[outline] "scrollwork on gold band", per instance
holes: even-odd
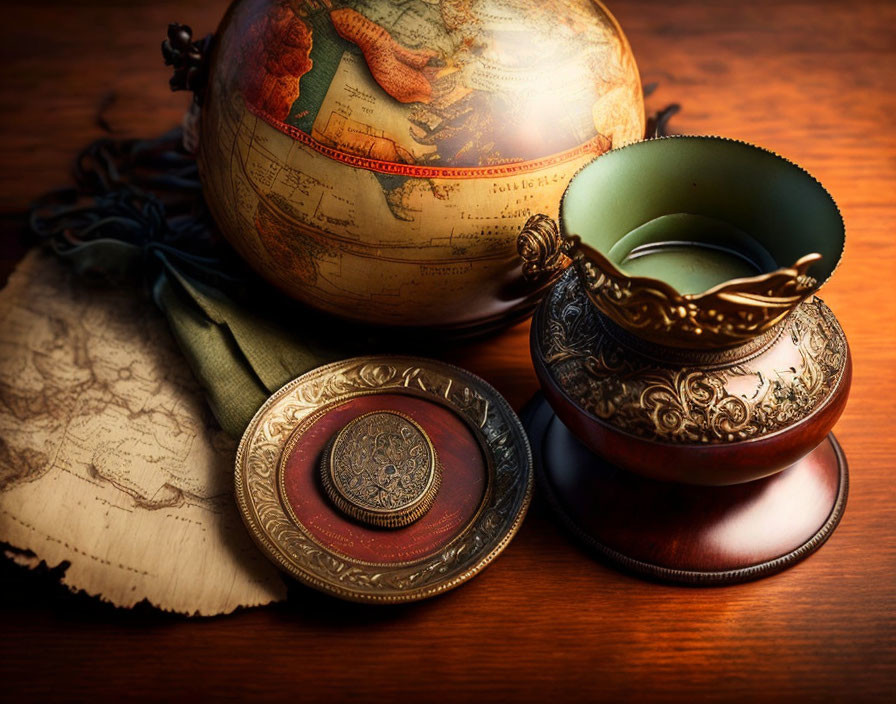
[[[498,555],[517,532],[531,499],[533,476],[531,452],[523,428],[509,405],[492,387],[474,375],[450,365],[426,359],[390,356],[357,358],[323,366],[294,380],[272,395],[249,424],[238,449],[235,470],[235,492],[241,515],[252,537],[270,559],[303,583],[349,600],[367,602],[396,602],[417,600],[451,589],[478,573]],[[281,461],[291,436],[307,419],[329,406],[364,394],[395,393],[412,395],[447,407],[466,423],[482,445],[491,474],[490,485],[472,522],[435,554],[411,562],[375,564],[349,558],[320,544],[287,510],[280,483]]]
[[[573,263],[584,283],[587,296],[598,309],[626,330],[658,344],[691,349],[715,349],[735,346],[768,332],[814,292],[819,283],[806,272],[821,256],[815,253],[804,256],[791,267],[782,268],[761,276],[732,280],[699,294],[681,294],[662,281],[644,277],[629,277],[621,272],[601,254],[589,248],[586,254],[581,248],[573,254]]]

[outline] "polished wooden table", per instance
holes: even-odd
[[[850,402],[835,431],[849,458],[852,486],[844,521],[824,548],[791,570],[763,581],[713,590],[662,586],[626,576],[596,562],[561,531],[538,496],[518,537],[495,564],[462,588],[428,602],[394,608],[373,608],[341,603],[295,585],[287,603],[205,620],[189,620],[143,608],[122,612],[53,586],[52,580],[4,566],[0,589],[0,699],[138,696],[147,698],[272,697],[306,700],[631,700],[783,700],[892,701],[896,694],[896,333],[896,23],[896,2],[870,1],[757,0],[744,2],[618,0],[611,3],[634,48],[645,83],[658,82],[650,107],[680,101],[684,111],[672,121],[675,132],[720,134],[761,144],[803,165],[822,181],[842,208],[848,231],[845,259],[821,295],[839,317],[854,351],[855,375]],[[70,160],[80,146],[111,128],[115,135],[152,136],[179,122],[185,96],[169,94],[158,47],[168,21],[186,22],[199,32],[213,29],[226,4],[220,0],[145,0],[121,3],[5,2],[0,83],[0,222],[5,230],[1,264],[6,273],[24,249],[18,238],[27,204],[37,193],[65,183]],[[442,355],[490,380],[519,409],[536,390],[524,324],[501,335]]]

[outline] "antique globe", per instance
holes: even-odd
[[[577,169],[607,150],[644,137],[644,108],[638,72],[629,46],[618,24],[602,4],[588,0],[342,0],[239,0],[230,7],[216,35],[199,136],[199,162],[205,197],[223,234],[250,265],[283,292],[323,312],[376,325],[467,329],[507,320],[532,306],[535,286],[523,278],[515,239],[530,214],[556,211],[563,190]]]

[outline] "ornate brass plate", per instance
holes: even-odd
[[[482,570],[504,549],[519,528],[531,499],[533,476],[531,452],[523,428],[510,406],[492,387],[474,375],[450,365],[419,357],[361,357],[327,365],[301,376],[272,395],[249,424],[238,449],[235,470],[235,492],[241,515],[251,535],[265,554],[292,576],[310,586],[352,601],[389,603],[422,599],[456,587]],[[331,544],[307,517],[319,514],[295,512],[287,476],[294,456],[309,447],[315,424],[330,414],[379,394],[384,399],[406,398],[418,404],[431,404],[469,434],[487,478],[467,521],[441,536],[436,531],[429,535],[424,524],[440,510],[439,501],[448,501],[445,485],[457,480],[456,452],[443,446],[457,434],[422,435],[433,440],[434,473],[441,459],[443,488],[429,514],[409,526],[387,530],[352,523],[351,529],[363,533],[366,551],[377,550],[378,541],[388,544],[394,555],[408,555],[409,559],[367,560]],[[347,521],[327,498],[319,476],[322,460],[339,445],[334,437],[313,464],[314,484],[306,480],[304,492],[320,492],[318,513],[330,512]],[[413,532],[425,534],[425,554],[394,549],[394,543]],[[428,495],[425,481],[415,496],[407,501],[416,508],[419,497]],[[351,422],[341,426],[348,434]],[[448,460],[455,454],[453,471]]]

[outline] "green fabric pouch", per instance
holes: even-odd
[[[292,379],[317,366],[352,354],[352,345],[341,339],[336,331],[320,325],[317,316],[273,295],[268,297],[266,305],[237,301],[218,288],[189,275],[177,267],[161,252],[155,251],[153,268],[156,272],[151,283],[151,296],[166,318],[171,330],[192,370],[204,389],[212,411],[225,432],[238,439],[255,413],[270,394]],[[144,248],[114,239],[98,239],[71,247],[55,248],[60,257],[70,262],[77,273],[84,276],[101,276],[114,285],[129,280],[147,267]],[[310,329],[335,341],[332,345],[314,341]],[[279,320],[258,311],[266,309],[282,316]]]
[[[253,275],[218,235],[203,202],[195,159],[183,150],[180,129],[153,140],[98,140],[84,149],[75,162],[75,187],[46,194],[32,207],[30,228],[81,276],[100,279],[113,286],[130,286],[142,280],[153,300],[166,317],[171,330],[199,382],[220,425],[230,435],[239,439],[255,412],[273,392],[292,379],[320,364],[354,354],[358,346],[356,331],[299,306]]]

